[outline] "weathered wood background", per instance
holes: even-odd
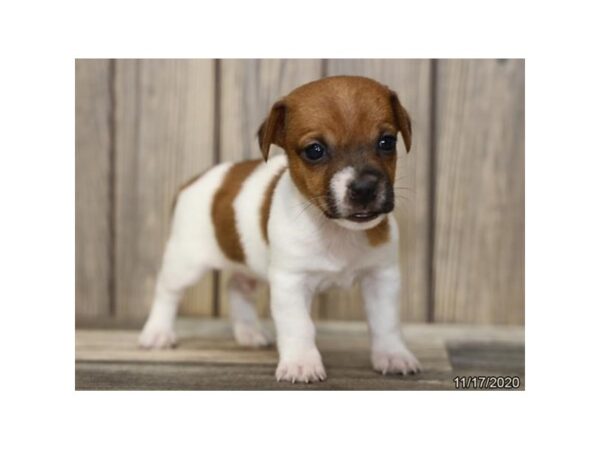
[[[397,185],[405,188],[395,211],[400,224],[403,283],[402,315],[405,321],[523,324],[524,316],[524,60],[76,60],[76,318],[79,323],[110,320],[141,321],[151,305],[153,287],[169,225],[169,209],[178,186],[198,172],[219,161],[259,157],[255,132],[274,101],[302,83],[324,76],[342,74],[370,76],[396,89],[413,120],[413,150],[400,156]],[[224,316],[228,310],[224,284],[228,274],[211,274],[187,293],[181,308],[184,315]],[[313,304],[315,318],[359,319],[364,316],[357,288],[349,295],[333,289]],[[268,316],[267,287],[260,292],[259,306],[263,316]]]

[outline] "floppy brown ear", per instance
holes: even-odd
[[[391,90],[391,102],[397,126],[401,133],[406,148],[407,154],[410,150],[412,141],[412,130],[411,121],[409,116],[407,112],[401,104],[396,93]]]
[[[271,144],[275,144],[283,148],[284,135],[285,113],[285,104],[283,100],[280,100],[273,105],[268,116],[259,128],[258,133],[259,147],[266,162]]]

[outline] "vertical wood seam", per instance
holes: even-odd
[[[321,69],[320,78],[324,78],[327,77],[328,65],[328,59],[321,59]]]
[[[221,59],[214,59],[214,92],[213,127],[213,164],[219,163],[221,158],[221,92]],[[220,317],[220,272],[214,269],[212,272],[213,283],[212,288],[212,317]]]
[[[427,322],[434,322],[435,318],[435,263],[434,259],[435,255],[436,213],[436,183],[437,161],[437,110],[438,106],[437,102],[438,86],[438,59],[432,59],[430,73],[430,102],[429,145],[428,202],[428,223],[427,262],[429,266],[427,272]]]
[[[108,83],[109,99],[109,116],[108,120],[109,142],[108,193],[109,197],[108,220],[108,256],[109,260],[108,281],[108,312],[110,317],[116,317],[116,228],[116,140],[116,129],[117,125],[116,112],[116,59],[109,59]]]

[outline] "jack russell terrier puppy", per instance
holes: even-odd
[[[140,346],[147,348],[171,347],[175,344],[174,323],[179,302],[184,291],[210,269],[231,269],[235,272],[228,285],[234,334],[238,343],[249,346],[269,345],[272,337],[261,327],[251,296],[257,279],[267,280],[270,286],[271,310],[276,329],[279,360],[275,375],[277,380],[312,382],[326,379],[326,373],[315,340],[315,327],[310,316],[310,304],[315,294],[333,284],[349,286],[356,280],[360,281],[371,338],[371,360],[375,370],[384,373],[404,374],[419,372],[420,365],[403,341],[399,321],[400,276],[398,258],[398,227],[393,215],[397,133],[401,134],[407,152],[411,145],[411,123],[408,115],[393,91],[373,80],[361,77],[340,76],[326,78],[303,85],[275,103],[258,132],[259,145],[266,162],[259,160],[219,164],[186,185],[178,195],[172,221],[172,228],[157,281],[152,309],[139,339]],[[286,154],[268,158],[271,143],[283,148]]]

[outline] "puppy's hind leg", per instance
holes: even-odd
[[[164,348],[173,347],[177,341],[174,330],[174,324],[179,304],[186,288],[196,283],[209,267],[190,254],[189,247],[171,236],[166,248],[160,272],[157,279],[152,309],[138,340],[140,346],[144,348]]]
[[[230,305],[230,315],[232,322],[234,335],[237,342],[241,345],[253,347],[269,346],[273,341],[272,336],[264,329],[259,320],[255,305],[255,301],[252,297],[255,291],[256,285],[256,280],[240,273],[234,273],[231,277],[228,283],[228,293]]]

